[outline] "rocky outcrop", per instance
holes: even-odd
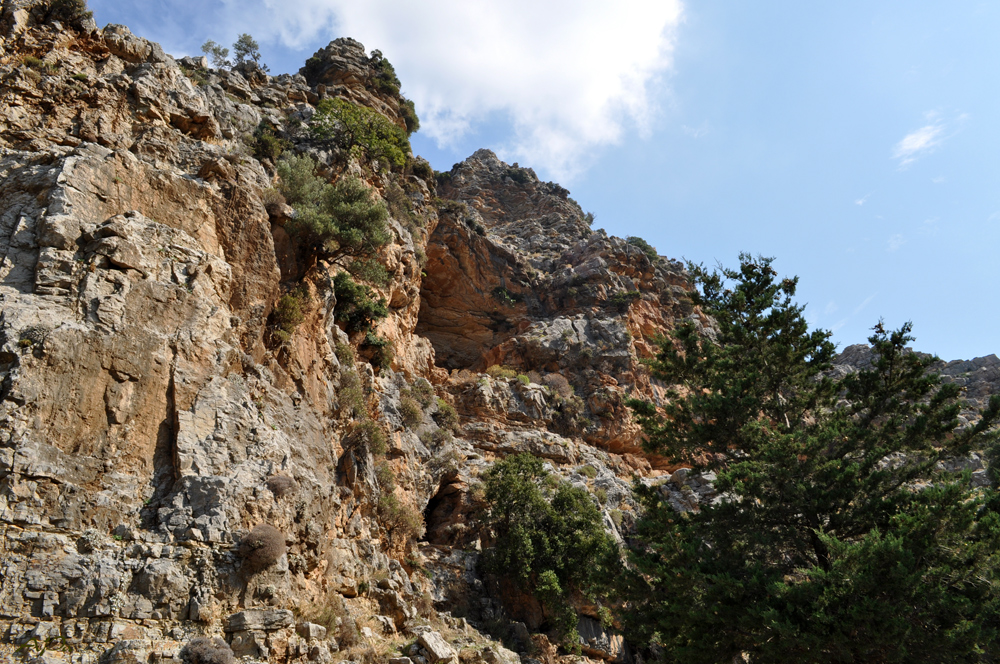
[[[525,451],[545,459],[548,472],[595,495],[609,532],[624,540],[635,522],[634,475],[661,491],[679,511],[717,499],[710,476],[696,476],[642,452],[638,429],[623,402],[630,395],[660,400],[664,392],[640,363],[680,318],[711,330],[711,323],[689,302],[683,266],[595,229],[566,190],[483,149],[436,179],[418,159],[389,171],[309,132],[320,101],[333,97],[371,108],[402,127],[406,122],[391,66],[349,38],[322,48],[296,76],[210,69],[203,58],[175,59],[122,26],[56,22],[41,0],[3,0],[0,22],[0,527],[0,654],[72,651],[72,662],[178,662],[194,637],[253,661],[360,661],[374,656],[373,643],[396,660],[513,663],[519,656],[483,635],[487,628],[505,638],[510,618],[477,571],[481,475],[498,458]],[[389,204],[391,240],[377,256],[389,280],[372,286],[389,311],[373,331],[395,349],[390,362],[371,362],[364,332],[347,333],[332,282],[342,266],[299,248],[287,225],[296,213],[275,194],[275,153],[257,153],[252,135],[262,126],[288,150],[313,157],[327,181],[351,174]],[[999,388],[994,357],[943,366],[947,379],[962,383],[973,400]],[[597,659],[627,658],[624,643],[588,617],[580,624],[584,651]],[[525,602],[514,641],[554,662],[555,650],[544,637],[526,634],[545,623],[540,604]],[[281,296],[294,293],[301,320],[281,334],[274,310]],[[864,353],[852,346],[842,365],[862,363]]]

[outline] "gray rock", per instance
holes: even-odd
[[[418,643],[427,653],[430,664],[436,664],[439,662],[449,662],[454,661],[457,657],[455,650],[448,644],[438,632],[431,631],[421,634],[418,639]]]

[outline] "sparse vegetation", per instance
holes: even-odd
[[[404,394],[400,396],[400,402],[399,409],[404,425],[409,428],[413,428],[417,426],[421,423],[423,416],[423,411],[417,401],[411,396]]]
[[[251,574],[259,572],[276,563],[286,553],[286,547],[284,534],[276,528],[268,524],[259,524],[240,543],[239,552],[243,561],[243,569]]]
[[[433,418],[438,425],[444,429],[454,430],[459,425],[459,417],[457,412],[453,406],[442,398],[437,397],[437,411],[433,414]]]
[[[361,385],[361,381],[356,371],[352,369],[341,372],[340,387],[338,394],[341,410],[357,419],[363,419],[368,417],[364,392]]]
[[[409,389],[405,390],[404,393],[413,398],[418,402],[421,408],[425,409],[429,407],[434,403],[435,395],[434,389],[430,382],[423,378],[417,378]]]
[[[541,382],[551,390],[553,394],[563,399],[573,396],[574,392],[574,388],[563,375],[556,373],[549,373],[544,376]]]
[[[365,334],[364,340],[362,343],[362,347],[369,349],[371,354],[370,363],[375,367],[381,370],[389,369],[394,358],[394,344],[390,341],[380,336],[369,330]]]
[[[512,307],[524,300],[523,295],[510,291],[504,287],[499,286],[493,289],[492,294],[493,298],[505,306]]]
[[[625,239],[627,243],[638,248],[653,262],[658,262],[660,259],[655,248],[642,238],[637,236],[630,236]]]
[[[253,151],[254,157],[261,161],[266,160],[276,163],[283,153],[289,146],[289,142],[276,135],[277,127],[267,119],[262,119],[253,132],[246,140],[249,148]]]
[[[89,10],[86,0],[53,0],[49,6],[48,20],[56,20],[76,27],[80,27],[81,22],[93,18],[93,12]]]
[[[380,496],[377,507],[377,513],[379,522],[386,530],[391,543],[398,544],[401,539],[406,540],[415,539],[423,536],[425,529],[422,513],[414,507],[401,501],[393,494],[389,493]]]
[[[228,59],[229,53],[229,49],[220,45],[212,40],[208,40],[200,46],[202,51],[209,59],[213,67],[219,69],[228,69],[232,67],[232,62]]]
[[[486,369],[486,373],[494,379],[503,380],[509,380],[517,378],[519,372],[515,369],[504,365],[492,365]]]
[[[281,297],[272,314],[272,318],[275,329],[271,332],[283,343],[289,340],[297,327],[304,319],[303,307],[308,301],[308,291],[304,286],[300,286]]]
[[[613,294],[607,298],[606,303],[620,312],[625,312],[631,304],[641,298],[641,291],[620,291]]]
[[[589,479],[594,479],[597,475],[597,470],[593,466],[589,465],[585,465],[578,468],[577,471],[578,472]]]

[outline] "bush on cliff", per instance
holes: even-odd
[[[283,533],[276,528],[268,524],[259,524],[240,543],[239,552],[243,560],[243,569],[252,574],[260,571],[276,563],[286,552],[285,538]]]
[[[89,10],[86,0],[53,0],[49,6],[47,18],[51,20],[59,21],[74,26],[79,27],[80,22],[93,18],[93,12]]]
[[[181,660],[186,664],[232,664],[235,660],[233,651],[227,643],[221,638],[196,637],[186,644],[180,651]]]
[[[375,324],[388,315],[388,307],[384,298],[376,298],[375,293],[368,287],[355,281],[348,272],[339,272],[333,279],[334,292],[337,302],[334,316],[336,320],[346,323],[346,332],[351,333],[362,331],[370,332]]]
[[[349,176],[342,177],[334,186],[328,183],[316,173],[316,164],[309,156],[285,156],[278,162],[277,171],[280,178],[280,191],[296,212],[295,217],[286,226],[287,230],[296,237],[302,246],[323,254],[332,261],[341,262],[347,259],[370,259],[392,238],[385,222],[389,216],[385,204],[374,197],[371,189],[359,179]]]
[[[493,540],[493,546],[485,551],[482,559],[484,570],[513,584],[520,590],[534,595],[542,604],[557,634],[568,644],[575,644],[577,619],[570,600],[578,592],[588,600],[598,602],[605,597],[605,581],[620,563],[618,548],[614,540],[604,529],[601,514],[589,493],[563,482],[547,482],[543,461],[527,453],[499,460],[484,476],[485,498],[488,507],[484,520]]]
[[[390,167],[401,168],[405,166],[410,151],[410,147],[406,132],[376,111],[338,98],[321,100],[311,121],[311,131],[314,137],[331,141],[339,147],[350,152],[351,156],[369,161],[378,160],[380,171]]]
[[[690,268],[699,288],[691,297],[719,326],[715,337],[702,336],[690,321],[681,322],[650,365],[654,377],[685,389],[672,391],[660,415],[652,404],[632,401],[648,438],[647,449],[699,471],[715,471],[715,488],[724,499],[683,514],[676,513],[656,488],[636,487],[646,514],[639,520],[631,556],[637,570],[627,620],[636,642],[659,644],[669,661],[838,662],[993,662],[1000,654],[1000,517],[994,489],[970,489],[970,476],[947,473],[939,463],[988,444],[1000,411],[1000,397],[994,396],[977,425],[959,428],[959,389],[927,372],[934,359],[908,351],[910,324],[889,332],[879,322],[869,340],[874,349],[874,364],[835,383],[827,375],[835,351],[828,331],[809,331],[800,307],[792,302],[798,280],[777,278],[770,259],[742,256],[739,269],[711,273],[696,265]]]

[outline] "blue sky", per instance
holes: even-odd
[[[741,251],[775,256],[778,272],[800,276],[799,297],[812,324],[832,330],[839,346],[863,342],[880,316],[892,327],[912,319],[917,348],[951,359],[1000,353],[1000,262],[995,258],[1000,247],[1000,2],[732,2],[508,0],[501,7],[478,1],[306,0],[280,8],[275,0],[243,2],[175,0],[132,4],[90,0],[99,23],[121,22],[175,54],[195,53],[206,38],[229,44],[243,30],[256,35],[273,73],[296,71],[310,54],[337,36],[352,36],[384,52],[393,63],[425,126],[413,139],[413,149],[442,171],[484,146],[563,184],[609,234],[642,236],[667,256],[734,266]]]

